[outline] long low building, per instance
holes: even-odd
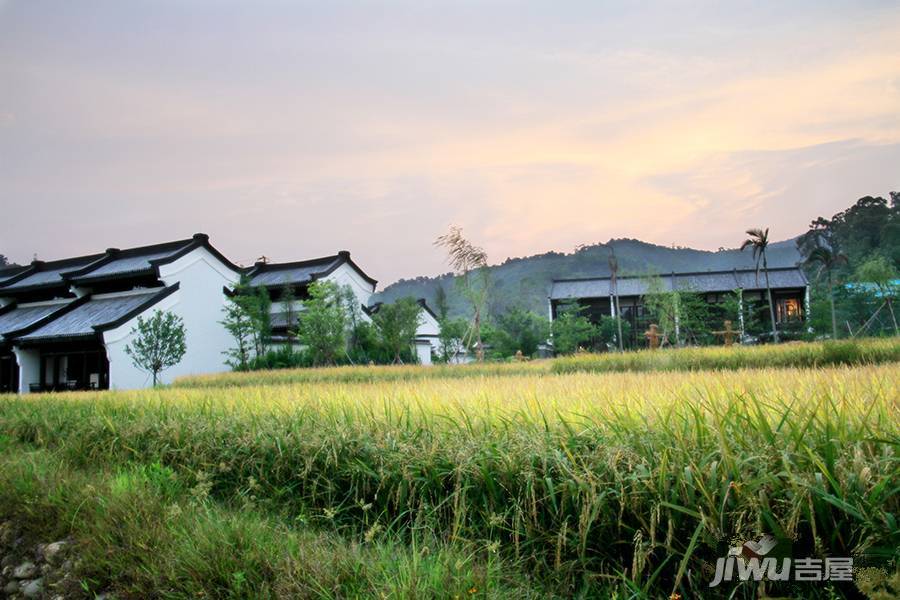
[[[647,325],[649,316],[644,306],[644,297],[655,291],[680,291],[700,294],[710,305],[721,305],[736,291],[741,291],[742,302],[759,306],[765,302],[766,280],[764,273],[751,269],[725,271],[685,272],[649,277],[618,277],[614,286],[611,277],[560,279],[552,281],[549,297],[550,320],[555,320],[562,308],[574,305],[595,324],[604,316],[616,316],[614,296],[617,291],[621,317],[632,325],[632,343],[642,339],[643,327]],[[802,270],[795,266],[768,269],[768,278],[772,292],[777,324],[783,324],[789,321],[807,318],[809,309],[809,284]]]

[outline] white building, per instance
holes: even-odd
[[[163,383],[179,376],[225,370],[222,352],[229,347],[231,339],[219,323],[225,298],[222,290],[238,281],[241,270],[209,244],[208,235],[198,234],[189,239],[125,250],[109,249],[102,254],[50,262],[38,262],[0,278],[0,391],[19,391],[140,388],[150,384],[150,376],[134,367],[125,352],[138,316],[148,316],[157,310],[169,311],[181,317],[185,326],[187,351],[181,363],[161,373]]]
[[[27,267],[0,270],[0,392],[26,392],[50,390],[133,389],[149,386],[152,376],[136,368],[125,351],[139,316],[148,317],[158,310],[176,313],[184,322],[187,353],[178,364],[160,373],[163,384],[179,376],[226,371],[225,353],[234,343],[221,323],[225,301],[243,275],[253,287],[265,287],[272,299],[273,332],[276,338],[287,336],[289,315],[302,310],[301,301],[308,297],[308,286],[315,281],[331,281],[353,291],[364,319],[377,283],[352,260],[347,250],[324,258],[288,263],[258,263],[246,270],[232,263],[210,244],[206,234],[196,234],[190,239],[122,250],[111,248],[103,253],[49,262],[36,261]],[[422,364],[431,364],[431,348],[436,347],[439,328],[432,312],[425,306],[416,347]],[[289,308],[279,299],[288,286],[296,299]]]

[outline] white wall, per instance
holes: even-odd
[[[363,305],[369,306],[373,294],[375,286],[366,281],[356,270],[347,263],[343,263],[331,273],[321,279],[325,281],[331,281],[340,286],[349,286],[357,298],[358,302]]]
[[[40,382],[40,355],[38,349],[30,349],[14,348],[13,351],[16,357],[19,369],[19,392],[24,394],[30,392],[29,384]]]
[[[228,371],[223,352],[231,347],[232,339],[221,324],[226,298],[223,292],[223,286],[233,287],[239,276],[204,248],[199,248],[170,264],[160,267],[161,280],[168,286],[178,282],[181,288],[144,313],[144,319],[156,310],[168,310],[181,317],[185,326],[187,352],[180,363],[160,373],[160,383],[169,383],[179,376]],[[110,364],[110,389],[131,389],[145,387],[152,383],[152,376],[135,368],[125,352],[125,348],[132,338],[131,331],[136,325],[136,318],[119,327],[104,333],[104,339]]]
[[[430,342],[426,340],[416,340],[415,345],[415,350],[419,364],[424,365],[432,365],[432,346]]]

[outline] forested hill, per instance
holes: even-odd
[[[583,246],[572,254],[553,252],[521,258],[510,258],[501,264],[490,267],[493,292],[491,296],[491,313],[500,313],[513,306],[519,306],[541,314],[546,312],[549,286],[552,279],[610,275],[607,263],[608,249],[601,245]],[[610,240],[618,259],[620,276],[681,271],[725,270],[735,268],[754,268],[754,263],[750,251],[741,252],[736,249],[713,251],[666,247],[631,239]],[[436,309],[438,289],[441,285],[446,293],[449,316],[465,315],[466,307],[455,284],[453,275],[448,273],[437,277],[421,277],[410,280],[401,280],[389,286],[379,294],[377,300],[387,302],[403,297],[425,298],[431,307]],[[801,259],[796,246],[796,239],[770,244],[768,260],[771,267],[796,265]]]

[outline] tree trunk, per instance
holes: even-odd
[[[158,372],[159,371],[153,370],[152,376],[153,380],[153,387],[155,387],[157,386],[158,376]]]
[[[828,281],[829,285],[829,296],[830,306],[832,325],[832,329],[833,339],[837,339],[838,335],[837,325],[836,320],[836,314],[832,276],[831,272],[829,271]]]
[[[766,285],[769,308],[773,338],[773,342],[778,344],[779,340],[777,330],[774,306],[768,273],[767,262],[765,251],[763,251],[763,267],[766,281]]]

